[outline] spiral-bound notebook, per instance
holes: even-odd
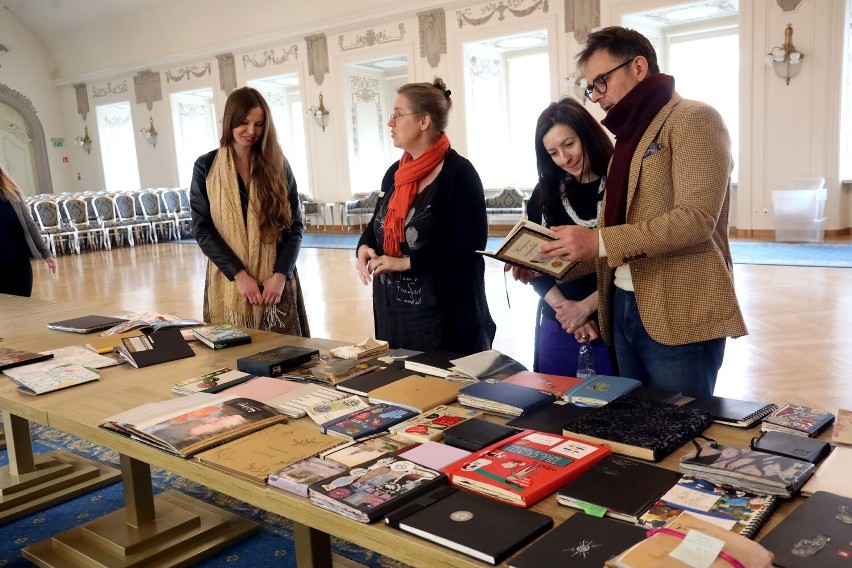
[[[778,497],[753,493],[722,486],[684,474],[678,482],[652,505],[650,509],[639,518],[638,524],[651,528],[661,527],[685,510],[703,519],[731,530],[751,539],[755,537],[778,506]]]
[[[697,398],[684,405],[685,406],[706,411],[713,415],[714,422],[741,428],[749,428],[779,408],[775,404],[740,400],[723,397],[710,396]]]

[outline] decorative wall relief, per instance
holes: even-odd
[[[565,10],[565,31],[574,33],[575,40],[582,46],[587,42],[589,32],[593,29],[600,26],[600,0],[564,0]]]
[[[436,68],[440,61],[440,56],[447,53],[446,29],[445,12],[442,8],[417,13],[419,25],[420,45],[420,56],[425,57],[432,68]]]
[[[353,152],[356,158],[359,154],[358,119],[357,110],[359,105],[366,105],[375,106],[378,133],[381,144],[384,144],[384,119],[382,111],[380,94],[381,84],[378,78],[374,77],[351,74],[349,76],[349,91],[351,95],[351,113],[352,134],[353,138],[352,143]]]
[[[276,48],[270,49],[262,51],[262,57],[259,58],[255,56],[243,55],[242,60],[244,69],[248,69],[250,66],[254,68],[263,68],[268,66],[279,65],[286,63],[292,58],[295,62],[298,58],[298,47],[294,43],[289,49],[283,50],[280,56],[276,56]]]
[[[153,72],[150,70],[143,70],[133,77],[136,96],[136,104],[145,103],[148,110],[151,111],[153,107],[153,102],[162,100],[161,78],[159,72]]]
[[[327,42],[327,38],[325,34],[320,33],[304,37],[307,45],[307,50],[309,74],[314,77],[317,85],[322,85],[325,73],[329,72],[329,62]]]
[[[498,2],[490,2],[484,5],[475,11],[473,8],[467,8],[456,12],[459,28],[461,28],[466,24],[477,26],[485,24],[496,14],[498,15],[498,21],[503,21],[506,16],[506,12],[516,17],[521,18],[528,16],[540,9],[543,13],[547,13],[549,8],[549,0],[502,0]]]
[[[212,65],[210,61],[201,66],[194,65],[182,67],[176,70],[172,70],[166,71],[167,82],[179,82],[184,79],[191,80],[191,78],[199,78],[205,75],[212,75]]]
[[[795,10],[799,4],[800,4],[801,0],[777,0],[777,4],[782,8],[782,11],[787,12]]]
[[[377,31],[373,29],[369,29],[363,34],[356,34],[355,38],[345,46],[344,44],[344,35],[339,35],[339,46],[341,51],[347,51],[380,44],[402,41],[405,35],[404,23],[398,23],[398,29],[399,35],[393,36],[384,31]]]
[[[236,89],[237,85],[235,65],[235,59],[233,53],[224,53],[216,56],[218,61],[220,90],[229,93]]]
[[[128,92],[128,85],[126,79],[118,83],[114,87],[111,82],[107,82],[105,87],[92,87],[94,97],[99,98],[107,96],[111,94],[122,94]]]
[[[82,117],[85,122],[89,111],[90,110],[89,105],[87,87],[85,83],[73,84],[75,91],[77,106],[77,111]]]

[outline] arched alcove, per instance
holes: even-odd
[[[50,172],[46,141],[43,127],[30,100],[21,93],[0,82],[0,103],[5,103],[20,113],[28,124],[32,140],[34,167],[39,193],[53,193],[53,187]]]

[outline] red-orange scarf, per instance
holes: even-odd
[[[395,257],[402,257],[400,245],[404,238],[404,223],[409,210],[416,197],[419,182],[431,172],[444,158],[450,146],[449,140],[445,133],[441,133],[435,143],[419,157],[415,160],[407,150],[402,157],[394,178],[395,191],[391,196],[385,221],[384,246],[385,254]]]

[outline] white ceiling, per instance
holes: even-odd
[[[37,35],[44,40],[59,35],[63,36],[78,29],[91,27],[92,22],[106,22],[119,17],[128,17],[134,13],[172,4],[175,0],[0,0],[0,4],[8,9]]]

